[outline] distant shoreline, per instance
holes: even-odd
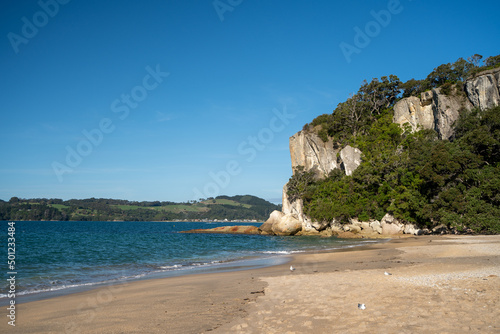
[[[266,220],[271,212],[282,209],[281,206],[251,195],[226,196],[222,195],[213,198],[194,200],[180,203],[167,201],[134,201],[100,198],[74,199],[67,200],[42,198],[28,199],[13,197],[8,201],[0,200],[0,219],[18,221],[261,221]]]

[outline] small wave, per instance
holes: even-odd
[[[24,290],[16,291],[16,296],[21,296],[42,293],[53,292],[62,290],[66,289],[86,287],[94,286],[98,285],[113,284],[120,283],[132,279],[137,279],[146,276],[146,272],[142,274],[133,275],[127,276],[123,276],[118,278],[100,281],[90,282],[86,282],[71,284],[65,284],[57,280],[58,285],[47,287],[44,286],[34,287]],[[9,295],[5,294],[0,294],[0,298],[5,298]],[[55,284],[57,281],[51,281],[50,284]]]
[[[165,266],[161,266],[157,267],[161,270],[152,271],[155,272],[161,272],[177,270],[186,270],[200,267],[204,266],[208,266],[220,264],[225,262],[226,261],[218,260],[213,260],[215,261],[207,262],[195,262],[187,264],[177,264]]]
[[[283,254],[285,255],[297,253],[302,253],[306,251],[300,250],[296,250],[294,251],[264,251],[261,253],[266,254]]]
[[[16,291],[16,295],[20,296],[32,294],[57,291],[70,288],[74,288],[86,286],[90,286],[107,283],[105,282],[89,282],[91,283],[72,284],[55,286],[48,288],[32,288],[27,290],[21,291]],[[4,298],[8,296],[1,293],[0,298]]]
[[[196,262],[189,265],[193,266],[205,266],[210,265],[223,263],[225,261],[215,260],[214,261],[208,262]]]
[[[166,266],[160,266],[160,269],[175,269],[183,267],[183,265],[179,264],[174,264],[176,265]]]

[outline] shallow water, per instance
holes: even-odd
[[[286,260],[282,256],[300,252],[334,249],[354,246],[367,243],[363,240],[344,240],[335,238],[305,237],[283,237],[251,235],[197,234],[178,233],[179,231],[228,225],[259,225],[261,224],[238,223],[160,222],[16,222],[16,296],[40,296],[45,293],[57,291],[61,294],[68,293],[76,288],[92,287],[103,284],[116,283],[132,280],[183,275],[192,273],[262,267],[282,263]],[[7,301],[7,284],[0,287],[0,305]],[[6,245],[8,227],[7,222],[1,222],[4,238]],[[2,258],[7,259],[7,247],[2,247]],[[5,264],[5,274],[9,271]]]

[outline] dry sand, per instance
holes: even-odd
[[[17,305],[16,328],[9,327],[4,314],[0,327],[1,333],[249,333],[500,333],[500,236],[434,236],[400,239],[351,250],[328,253],[318,253],[296,256],[291,262],[296,270],[290,273],[289,264],[255,270],[197,275],[151,280],[101,288],[81,293]],[[366,304],[366,309],[358,310],[358,303]],[[385,270],[393,275],[384,275]]]

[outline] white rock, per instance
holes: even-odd
[[[358,148],[354,148],[349,145],[345,146],[340,152],[340,157],[342,161],[341,167],[345,172],[346,176],[352,175],[352,174],[357,168],[361,163],[361,153],[362,153]]]
[[[262,231],[267,234],[273,234],[272,228],[273,224],[278,222],[281,221],[281,220],[284,215],[281,211],[274,210],[270,215],[270,216],[266,222],[262,224],[259,228]]]
[[[357,218],[354,218],[350,219],[350,224],[354,226],[358,226],[361,227],[361,223]]]
[[[413,97],[404,98],[397,102],[394,107],[394,111],[393,122],[402,125],[407,123],[412,127],[412,132],[418,130],[419,127],[426,129],[433,129],[434,125],[434,117],[431,105],[432,101],[432,92],[426,92],[427,94],[423,96],[423,100],[417,97]]]
[[[415,226],[414,224],[405,224],[404,227],[404,234],[420,235],[423,234],[423,231]]]
[[[368,222],[361,222],[361,226],[359,226],[363,229],[362,230],[371,232],[370,229],[371,231],[370,223]]]
[[[339,168],[336,155],[339,150],[334,150],[333,142],[331,140],[325,143],[315,132],[300,131],[289,138],[289,145],[292,164],[292,169],[295,173],[295,168],[299,166],[303,166],[305,171],[313,171],[318,178],[325,178],[334,169]]]
[[[291,214],[286,214],[281,218],[279,222],[274,222],[272,227],[272,231],[277,235],[293,235],[300,231],[302,228],[302,224],[295,215]]]
[[[377,233],[382,234],[382,228],[380,222],[376,220],[370,222],[370,226],[373,231]]]
[[[403,231],[403,224],[399,223],[399,221],[391,215],[388,212],[382,219],[381,224],[382,230],[382,234],[387,235],[394,235],[401,234]]]
[[[478,107],[483,110],[494,107],[500,105],[499,87],[496,77],[500,71],[500,69],[494,69],[497,71],[489,71],[472,79],[466,81],[465,89],[470,100],[474,106]]]

